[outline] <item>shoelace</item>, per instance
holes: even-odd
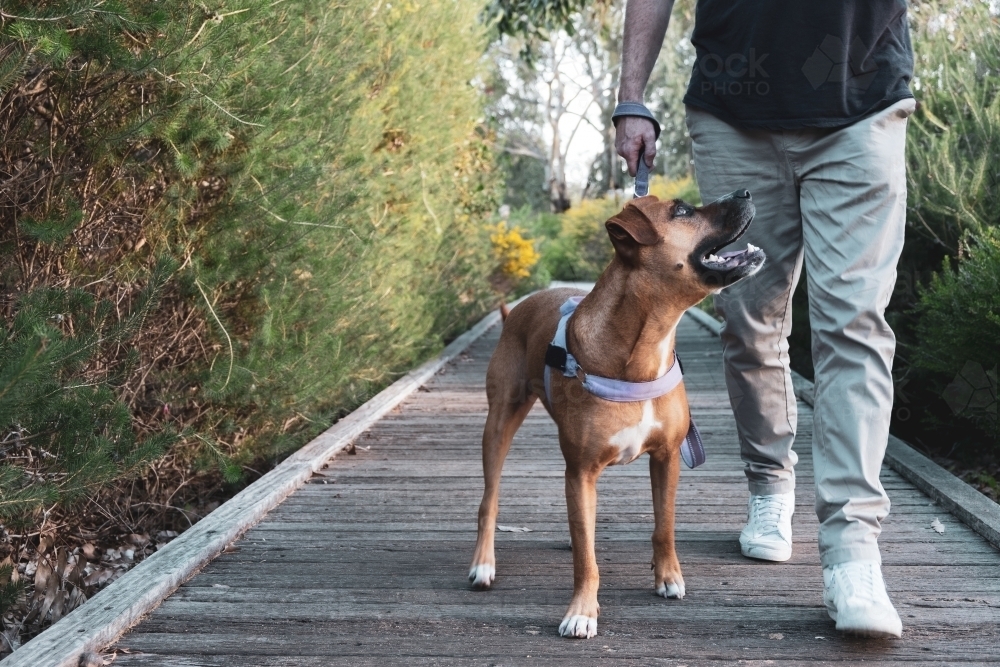
[[[750,510],[750,521],[760,528],[761,534],[766,534],[772,532],[779,532],[778,525],[782,512],[786,510],[788,504],[783,497],[776,495],[766,495],[762,496],[755,496],[752,500]]]
[[[870,603],[875,601],[875,590],[873,572],[874,568],[870,564],[860,563],[846,563],[834,568],[833,572],[836,582],[849,597],[857,598]]]

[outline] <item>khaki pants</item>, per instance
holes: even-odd
[[[715,295],[716,308],[725,321],[722,333],[727,387],[738,427],[741,452],[751,493],[763,495],[793,491],[797,409],[790,374],[787,338],[791,330],[791,299],[805,260],[816,389],[813,446],[820,553],[824,567],[855,559],[880,560],[877,539],[891,504],[878,478],[886,447],[893,396],[891,368],[896,340],[883,315],[895,284],[895,269],[903,244],[906,197],[904,153],[906,120],[916,105],[908,98],[851,126],[835,130],[808,129],[791,131],[744,130],[731,126],[705,111],[688,106],[686,119],[692,140],[696,174],[703,201],[708,202],[737,189],[750,189],[757,211],[754,223],[735,248],[750,242],[764,250],[768,259],[759,273]]]

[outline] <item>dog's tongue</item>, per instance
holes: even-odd
[[[718,256],[722,259],[727,260],[744,254],[747,252],[748,248],[743,250],[731,251],[719,254]]]

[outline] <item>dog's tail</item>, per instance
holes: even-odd
[[[499,309],[502,321],[505,321],[510,313],[510,309],[505,303],[501,303]]]

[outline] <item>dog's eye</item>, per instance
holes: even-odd
[[[681,217],[688,216],[692,215],[693,211],[691,208],[685,205],[681,204],[676,206],[674,210],[674,217]]]

